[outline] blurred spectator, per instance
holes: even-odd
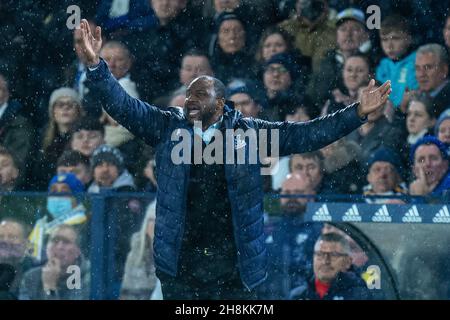
[[[291,298],[297,300],[367,300],[371,299],[371,295],[365,283],[360,276],[351,270],[352,263],[350,246],[347,239],[340,235],[335,233],[331,233],[320,236],[315,245],[313,262],[314,276],[304,279],[304,283],[291,291]]]
[[[303,99],[299,99],[295,104],[286,114],[285,119],[286,121],[301,122],[305,122],[314,119],[319,116],[318,109],[314,107],[310,97],[304,95]]]
[[[350,104],[357,102],[358,98],[359,90],[367,86],[371,78],[373,78],[373,71],[372,64],[368,56],[359,54],[349,56],[345,61],[342,71],[342,76],[344,87],[342,91],[338,88],[333,89],[330,99],[325,105],[322,110],[322,114],[329,114],[341,109]]]
[[[32,255],[39,261],[43,260],[43,249],[45,237],[52,232],[59,226],[63,224],[72,225],[78,225],[81,229],[87,220],[86,209],[81,203],[84,190],[83,184],[78,180],[74,174],[70,173],[55,175],[50,181],[48,188],[49,195],[47,198],[46,209],[41,218],[37,220],[29,237],[31,245]],[[85,237],[84,241],[88,241]]]
[[[264,299],[288,299],[289,291],[299,278],[304,277],[312,268],[312,262],[314,244],[321,232],[322,223],[314,223],[304,222],[304,215],[306,211],[306,203],[314,201],[314,197],[301,197],[302,195],[307,196],[314,196],[316,193],[309,181],[304,176],[297,174],[288,175],[283,185],[280,193],[281,215],[280,220],[272,226],[270,230],[266,228],[267,237],[266,242],[268,250],[269,266],[270,264],[268,278],[264,284],[258,289],[259,298]]]
[[[439,196],[443,194],[450,189],[450,177],[449,162],[447,153],[447,149],[443,143],[433,136],[426,136],[419,140],[411,149],[411,162],[413,162],[413,172],[416,179],[410,184],[409,189],[411,195],[415,195],[424,196],[428,195]]]
[[[180,84],[187,87],[191,82],[193,80],[198,77],[203,75],[214,76],[214,73],[211,67],[207,54],[195,49],[192,49],[187,52],[184,55],[181,63],[181,67],[179,73],[179,80]]]
[[[390,123],[385,114],[385,110],[389,105],[389,100],[384,107],[368,115],[367,122],[348,136],[348,139],[356,142],[361,147],[360,162],[365,166],[370,155],[372,153],[382,145],[401,152],[400,148],[402,145],[402,140],[404,136],[404,131]],[[360,89],[359,93],[361,93]]]
[[[399,126],[406,122],[406,130],[401,137],[402,144],[399,147],[401,157],[404,164],[407,165],[411,164],[409,161],[409,154],[412,147],[418,140],[427,135],[433,134],[432,129],[436,121],[435,113],[433,107],[432,100],[424,94],[420,94],[417,92],[409,93],[409,102],[406,111],[406,117],[398,111],[396,115],[397,122],[402,119],[403,123],[399,123]]]
[[[25,224],[12,218],[7,218],[0,221],[0,264],[6,264],[10,265],[15,269],[15,273],[9,286],[8,291],[17,297],[19,292],[19,287],[23,274],[28,270],[36,265],[36,263],[27,253],[27,247],[28,243],[27,238],[28,229]]]
[[[131,55],[127,47],[122,43],[115,41],[109,41],[104,44],[100,52],[100,56],[105,60],[108,65],[109,69],[113,75],[118,81],[119,83],[129,95],[135,98],[140,98],[136,88],[136,84],[130,79],[130,74],[129,72],[131,68],[133,63]]]
[[[114,228],[109,230],[109,240],[114,244],[115,252],[115,258],[114,291],[114,295],[119,295],[119,289],[123,274],[127,254],[129,250],[130,239],[132,234],[137,231],[142,222],[143,216],[143,211],[141,201],[131,196],[129,197],[119,197],[109,200],[106,205],[105,210],[112,219],[115,219]],[[124,157],[118,149],[107,145],[100,145],[93,153],[91,159],[94,180],[88,189],[88,193],[100,193],[109,191],[116,192],[133,192],[137,191],[133,178],[126,168],[124,161]]]
[[[82,182],[86,189],[92,179],[92,175],[90,166],[90,162],[89,158],[77,151],[71,150],[66,150],[60,157],[57,162],[56,173],[59,175],[70,173],[74,174],[80,182]]]
[[[157,287],[158,280],[155,273],[155,267],[153,257],[153,248],[154,228],[156,216],[156,199],[148,207],[143,223],[139,232],[134,233],[131,238],[131,249],[128,254],[126,262],[120,297],[123,300],[149,300],[154,291]]]
[[[168,106],[173,106],[178,107],[182,109],[184,108],[184,104],[186,97],[186,87],[183,86],[173,92],[170,100],[168,104]]]
[[[328,51],[334,49],[336,38],[336,29],[334,23],[329,16],[329,11],[327,1],[323,0],[316,0],[308,1],[296,0],[296,15],[280,24],[280,27],[285,30],[295,38],[295,46],[303,55],[312,59],[312,68],[314,72],[318,72],[320,63]]]
[[[444,47],[437,44],[426,44],[418,48],[416,55],[415,68],[416,76],[419,86],[418,91],[429,95],[432,99],[435,112],[438,116],[448,106],[450,99],[450,85],[448,79],[448,56]],[[405,95],[402,103],[404,106],[407,104],[409,96]]]
[[[392,92],[390,95],[390,99],[395,107],[400,107],[405,89],[414,90],[418,88],[414,67],[416,58],[416,52],[412,50],[413,40],[408,18],[398,15],[387,16],[383,21],[379,33],[383,51],[386,56],[380,62],[376,69],[376,80],[383,83],[387,80],[391,80]]]
[[[70,88],[64,87],[54,90],[49,99],[49,112],[48,110],[49,120],[42,134],[40,152],[34,168],[32,177],[34,181],[35,188],[39,190],[43,190],[45,186],[55,172],[57,159],[61,156],[72,135],[72,129],[77,120],[81,118],[83,111],[81,105],[80,100],[76,91]]]
[[[54,228],[47,242],[46,249],[48,260],[44,265],[30,270],[24,275],[20,288],[19,300],[85,300],[89,299],[90,287],[90,265],[88,260],[84,258],[81,252],[80,243],[81,238],[77,229],[71,225],[62,224]],[[78,273],[81,278],[77,281],[80,281],[79,286],[70,287],[69,284],[74,284],[74,280],[69,279],[70,275],[74,275],[73,267],[79,267]]]
[[[21,104],[18,102],[13,100],[9,100],[10,96],[8,81],[4,75],[0,73],[0,144],[12,152],[18,161],[17,165],[20,171],[25,171],[25,166],[28,165],[28,160],[33,147],[34,138],[33,127],[26,118],[19,114],[22,108]]]
[[[253,57],[251,53],[251,49],[248,42],[248,34],[247,26],[241,16],[234,12],[224,12],[218,17],[216,33],[211,38],[209,46],[209,54],[211,58],[211,63],[216,77],[224,83],[228,83],[234,78],[247,78],[251,79],[255,76],[253,66]]]
[[[13,217],[27,225],[35,222],[33,203],[31,199],[21,195],[7,195],[5,196],[0,196],[0,219],[7,217]],[[19,170],[16,159],[14,157],[6,148],[0,146],[0,191],[6,192],[24,191],[25,185],[21,185],[20,178],[24,173]]]
[[[378,196],[385,195],[391,196],[396,195],[404,195],[408,193],[407,187],[402,180],[402,165],[401,161],[395,152],[390,149],[383,147],[381,147],[372,153],[368,161],[368,169],[367,180],[369,184],[364,187],[364,195],[374,195]],[[366,202],[379,204],[388,203],[392,203],[394,199],[382,198],[365,198]]]
[[[324,166],[324,158],[321,152],[317,151],[308,153],[296,154],[291,156],[289,164],[290,172],[295,174],[296,173],[307,178],[309,181],[312,187],[318,194],[322,192],[324,188],[323,184]]]
[[[144,159],[142,159],[143,150],[147,147],[140,139],[136,138],[125,128],[120,125],[111,117],[105,112],[104,112],[101,120],[104,125],[105,133],[104,140],[106,144],[118,148],[124,156],[125,165],[131,174],[135,175],[143,164]]]
[[[233,102],[236,110],[238,110],[242,113],[244,117],[248,117],[259,118],[263,108],[261,104],[261,99],[259,95],[256,87],[254,83],[250,81],[246,81],[234,80],[227,87],[227,99]]]
[[[157,26],[141,32],[137,32],[123,40],[135,58],[135,62],[131,77],[136,81],[139,93],[142,98],[147,101],[151,101],[156,98],[167,94],[178,86],[178,70],[181,60],[183,54],[192,48],[203,48],[203,44],[207,41],[202,39],[204,22],[200,19],[199,13],[185,10],[187,1],[167,0],[149,0],[157,19]]]
[[[71,150],[79,151],[84,156],[90,157],[95,149],[102,144],[104,144],[105,129],[103,125],[96,118],[87,117],[79,120],[74,126],[71,140],[70,145]]]
[[[449,53],[450,47],[450,10],[447,14],[445,21],[445,24],[443,29],[443,33],[444,43],[446,47],[447,51],[447,53]]]
[[[299,95],[301,96],[303,84],[299,81],[300,71],[295,63],[292,56],[286,53],[280,53],[273,56],[266,62],[263,75],[263,82],[265,90],[266,101],[267,107],[264,111],[270,121],[283,121],[287,112],[291,109],[296,100],[300,99]]]
[[[447,109],[441,114],[436,123],[435,128],[435,136],[448,147],[449,157],[450,155],[450,109]]]
[[[127,36],[131,33],[137,31],[144,31],[157,25],[157,20],[148,0],[102,0],[97,10],[96,19],[95,19],[109,38],[119,39]]]
[[[20,172],[15,159],[12,154],[4,147],[0,146],[0,191],[3,192],[13,191],[16,189],[19,175]]]
[[[358,9],[350,8],[339,13],[336,21],[337,31],[336,41],[337,43],[337,49],[328,51],[320,63],[319,67],[315,68],[307,91],[309,95],[315,98],[314,102],[318,105],[323,105],[333,89],[338,88],[343,89],[342,69],[345,61],[349,56],[359,53],[368,54],[371,48],[371,44],[369,38],[369,31],[366,29],[364,13]]]
[[[288,33],[285,30],[278,27],[269,27],[262,33],[255,57],[260,70],[268,60],[274,55],[280,53],[288,53],[294,57],[294,59],[301,70],[302,82],[306,84],[309,78],[311,71],[311,58],[302,55],[294,46],[294,38]]]
[[[353,194],[358,193],[361,191],[363,184],[363,166],[360,162],[361,149],[356,142],[343,138],[321,149],[324,158],[323,162],[326,176],[325,182],[326,181],[328,191],[335,194]]]

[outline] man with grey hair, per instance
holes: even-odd
[[[313,267],[313,277],[305,280],[302,284],[291,291],[291,298],[298,300],[367,300],[372,298],[365,282],[360,276],[351,270],[352,265],[351,250],[348,240],[342,235],[335,233],[328,233],[320,236],[316,243],[314,248]]]
[[[448,80],[448,73],[449,69],[448,62],[448,55],[445,48],[441,45],[432,43],[434,44],[427,44],[418,48],[416,55],[415,68],[416,76],[419,86],[418,91],[425,93],[432,98],[436,114],[440,114],[450,104],[450,84]]]

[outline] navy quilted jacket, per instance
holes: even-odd
[[[119,123],[136,136],[143,139],[146,143],[156,148],[156,160],[158,176],[158,184],[154,248],[155,262],[158,269],[172,276],[176,276],[185,223],[186,204],[190,170],[190,164],[174,164],[171,159],[172,150],[180,141],[172,141],[171,136],[183,129],[190,131],[192,140],[192,127],[178,109],[174,108],[165,111],[130,96],[125,92],[110,73],[105,62],[101,60],[100,65],[94,70],[88,72],[87,77],[95,87],[96,96],[109,114]],[[248,289],[252,289],[264,281],[267,275],[266,251],[264,242],[263,217],[263,192],[259,161],[258,164],[224,164],[229,197],[231,204],[234,235],[237,251],[237,258],[242,282]],[[363,123],[356,113],[357,103],[331,115],[305,123],[281,122],[271,122],[250,118],[243,118],[240,112],[225,105],[223,121],[227,129],[254,129],[258,132],[262,129],[279,129],[279,155],[283,156],[296,153],[303,153],[321,148],[350,133]],[[248,145],[243,146],[248,150]]]

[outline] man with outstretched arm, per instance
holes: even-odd
[[[178,164],[173,161],[172,150],[179,142],[172,139],[180,132],[189,132],[191,141],[200,141],[202,150],[216,142],[216,134],[211,138],[211,131],[241,130],[278,130],[278,156],[307,152],[321,148],[350,133],[364,123],[368,114],[377,110],[385,103],[391,90],[389,80],[377,89],[373,79],[361,95],[361,101],[335,113],[306,123],[280,122],[271,122],[244,117],[225,101],[225,87],[221,81],[213,77],[205,76],[194,79],[187,88],[183,113],[177,107],[164,110],[129,96],[112,76],[106,64],[99,56],[101,45],[101,31],[99,27],[92,33],[87,22],[82,20],[83,51],[88,65],[87,79],[95,85],[98,98],[110,116],[136,136],[155,148],[158,184],[154,253],[157,274],[161,281],[164,299],[255,299],[254,288],[266,279],[267,272],[263,228],[263,187],[261,173],[261,164],[209,163],[194,161]],[[224,144],[223,154],[234,153],[243,148],[247,156],[256,150],[250,150],[251,144],[241,143]],[[197,121],[201,121],[200,128],[193,124]],[[195,157],[189,154],[189,160]]]

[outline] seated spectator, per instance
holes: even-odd
[[[425,96],[416,95],[411,98],[407,108],[406,123],[407,130],[408,134],[407,141],[410,146],[414,144],[421,138],[426,135],[432,134],[432,129],[436,122],[436,117],[431,100]]]
[[[299,80],[300,71],[297,67],[293,58],[293,57],[285,53],[281,53],[275,55],[266,62],[262,80],[265,88],[265,100],[267,107],[265,111],[269,121],[280,121],[284,120],[286,114],[298,97],[297,92],[303,92],[301,88],[302,84],[296,80]]]
[[[270,272],[266,281],[258,290],[259,298],[264,299],[287,299],[289,296],[289,290],[298,279],[313,267],[311,263],[313,254],[314,244],[321,232],[322,223],[314,223],[304,222],[304,217],[307,203],[314,201],[314,197],[298,197],[302,195],[307,196],[314,196],[316,193],[309,181],[304,176],[297,174],[293,174],[287,176],[280,193],[281,216],[279,221],[266,230],[267,236],[266,240],[270,267],[269,268]],[[294,196],[292,197],[282,197],[284,196]]]
[[[90,157],[95,149],[102,144],[104,144],[105,128],[98,119],[92,118],[81,118],[75,125],[73,129],[72,137],[70,143],[70,149],[80,152],[84,156]]]
[[[123,38],[136,31],[144,31],[148,29],[153,28],[157,25],[157,20],[148,0],[133,0],[129,1],[111,0],[102,0],[99,5],[97,10],[96,19],[95,19],[109,38]]]
[[[34,142],[34,129],[27,119],[20,114],[22,107],[18,101],[10,100],[10,92],[7,78],[2,74],[0,72],[0,141],[0,145],[5,147],[12,152],[17,159],[17,166],[21,172],[25,172],[29,157],[32,151],[32,147]]]
[[[259,66],[260,70],[268,60],[274,55],[280,53],[287,53],[293,56],[296,63],[302,71],[300,75],[304,78],[301,80],[305,85],[309,79],[309,75],[311,72],[311,58],[303,56],[294,46],[294,38],[283,29],[276,27],[268,27],[263,33],[260,39],[255,58]]]
[[[402,146],[402,140],[405,134],[402,129],[390,123],[386,116],[385,111],[389,105],[389,101],[384,107],[368,115],[367,122],[347,136],[348,139],[356,142],[361,148],[360,160],[361,164],[366,164],[370,155],[371,154],[382,145],[390,148],[399,151]]]
[[[305,122],[314,119],[319,116],[318,110],[314,106],[312,102],[310,97],[304,96],[305,97],[296,99],[296,103],[292,108],[288,110],[285,117],[285,121],[301,122]]]
[[[358,100],[359,91],[363,88],[367,86],[371,78],[373,78],[373,73],[372,64],[369,58],[364,55],[358,54],[350,56],[345,60],[342,72],[342,77],[344,85],[344,89],[336,88],[332,91],[332,94],[322,110],[322,114],[329,114],[341,109],[350,104],[357,102]]]
[[[445,20],[445,24],[443,30],[443,36],[445,45],[448,53],[450,49],[450,12],[448,12]]]
[[[104,44],[100,52],[100,56],[105,60],[108,65],[109,69],[113,75],[118,81],[119,83],[129,95],[135,98],[140,98],[136,88],[136,84],[130,79],[130,74],[129,72],[131,68],[133,63],[132,58],[130,52],[126,46],[122,43],[115,41],[109,41]]]
[[[54,90],[49,99],[49,112],[48,110],[49,119],[41,138],[40,152],[34,166],[32,178],[34,181],[34,188],[41,191],[53,175],[56,169],[56,162],[63,152],[71,138],[73,126],[82,116],[83,112],[77,92],[70,88],[65,87]]]
[[[33,202],[30,198],[20,195],[11,194],[13,195],[0,196],[0,219],[7,217],[14,217],[14,219],[18,220],[27,225],[32,225],[35,221],[33,205]],[[0,145],[0,192],[8,192],[23,191],[24,187],[19,182],[23,179],[18,178],[25,173],[19,171],[15,157],[6,149]]]
[[[367,180],[369,184],[364,187],[364,195],[368,196],[373,195],[379,196],[386,195],[390,196],[397,195],[404,195],[408,193],[407,187],[403,181],[401,172],[402,170],[402,165],[401,161],[395,152],[390,149],[383,147],[379,147],[370,157],[368,161],[368,169]],[[368,198],[365,199],[367,203],[374,203],[378,204],[389,203],[393,203],[394,199],[380,198]]]
[[[345,61],[348,57],[359,53],[368,54],[371,48],[369,37],[369,32],[366,27],[366,20],[363,12],[357,9],[351,8],[339,12],[336,24],[337,28],[336,38],[337,49],[328,51],[317,69],[315,68],[307,90],[307,94],[314,98],[315,105],[323,105],[333,89],[339,88],[343,91],[342,69]]]
[[[134,137],[127,129],[120,125],[104,111],[101,121],[103,123],[105,131],[104,140],[105,144],[118,148],[124,156],[125,165],[129,170],[131,174],[136,175],[143,161],[142,157],[143,151],[146,146],[140,139]]]
[[[376,80],[383,83],[387,80],[391,80],[392,88],[390,99],[396,108],[400,107],[405,89],[415,90],[419,87],[416,79],[414,66],[416,58],[416,52],[412,50],[413,39],[408,19],[399,15],[392,15],[385,18],[382,23],[379,32],[382,47],[383,51],[386,56],[380,62],[376,69]]]
[[[240,111],[244,117],[248,117],[259,118],[263,110],[261,103],[261,98],[256,87],[254,83],[250,81],[246,81],[234,80],[227,87],[227,99],[233,102],[235,109]]]
[[[300,300],[367,300],[371,299],[371,295],[364,280],[357,274],[351,270],[352,263],[350,246],[347,239],[340,235],[335,233],[321,235],[314,247],[313,269],[315,274],[312,277],[304,279],[304,283],[291,291],[291,299]]]
[[[234,12],[223,12],[218,19],[217,26],[217,36],[213,35],[210,41],[209,52],[211,59],[211,63],[216,77],[224,83],[228,83],[234,78],[244,78],[251,79],[255,76],[253,66],[253,57],[247,40],[248,36],[246,29],[246,25],[242,17]]]
[[[54,229],[63,224],[72,225],[77,225],[84,230],[85,223],[88,219],[85,208],[81,202],[83,196],[84,188],[83,184],[77,179],[75,175],[71,173],[67,173],[54,176],[50,181],[48,189],[49,195],[47,199],[46,209],[41,218],[37,220],[29,237],[33,257],[39,261],[43,261],[43,256],[44,240],[47,235],[51,233]],[[87,238],[82,240],[87,241]]]
[[[15,274],[9,288],[9,292],[18,298],[19,287],[23,274],[28,270],[36,265],[36,262],[27,253],[27,249],[28,243],[27,239],[28,229],[26,225],[19,221],[12,218],[6,218],[0,221],[0,264],[8,264],[15,268]]]
[[[136,81],[139,93],[142,99],[150,102],[158,97],[165,96],[178,87],[178,72],[182,57],[184,53],[193,48],[203,49],[206,41],[204,35],[204,23],[200,18],[200,13],[185,10],[188,1],[148,0],[151,4],[157,20],[157,26],[153,28],[135,33],[126,38],[122,39],[130,50],[135,58],[135,63],[133,68],[131,77]]]
[[[416,78],[418,82],[418,92],[427,94],[432,100],[435,114],[438,115],[446,109],[450,100],[450,85],[448,79],[448,55],[444,47],[438,44],[428,44],[419,47],[416,53],[415,68]],[[404,95],[401,107],[402,111],[405,112],[410,96],[416,92],[412,91]]]
[[[203,75],[214,76],[214,73],[209,60],[207,54],[195,49],[191,49],[183,55],[183,58],[181,62],[181,67],[179,73],[179,81],[181,85],[186,87],[196,78]]]
[[[336,28],[333,20],[330,19],[330,11],[327,4],[327,1],[321,0],[306,1],[296,0],[296,14],[289,19],[281,23],[280,27],[285,30],[295,38],[295,46],[303,55],[312,59],[312,68],[314,72],[318,71],[320,63],[328,51],[334,49],[336,40]]]
[[[129,246],[131,235],[139,229],[143,219],[143,211],[141,201],[133,197],[118,197],[112,199],[106,204],[105,211],[110,216],[114,216],[117,222],[109,232],[109,239],[114,243],[116,263],[114,279],[115,292],[112,294],[118,297],[119,293],[118,289],[122,280],[123,272],[127,254],[129,250]],[[93,153],[91,159],[94,180],[88,189],[88,193],[99,193],[107,191],[118,192],[133,192],[137,191],[133,178],[126,168],[124,162],[124,157],[118,149],[107,145],[101,145]]]
[[[80,182],[82,182],[86,189],[92,179],[92,175],[90,167],[90,159],[77,151],[71,150],[66,150],[57,161],[57,165],[56,172],[59,175],[70,173],[74,174]]]
[[[63,224],[54,228],[50,235],[46,247],[46,254],[48,258],[44,265],[30,270],[24,275],[20,286],[19,300],[85,300],[89,299],[90,289],[90,268],[89,261],[84,258],[81,252],[81,247],[80,243],[81,239],[79,232],[76,228],[70,225]],[[70,282],[69,276],[73,275],[73,270],[68,268],[74,266],[79,268],[80,281],[79,286],[72,287],[68,285]]]
[[[356,142],[343,138],[342,138],[320,150],[325,158],[323,162],[326,176],[327,191],[335,194],[355,194],[360,192],[364,183],[363,180],[363,167],[360,160],[361,149]]]
[[[442,142],[447,146],[449,157],[450,155],[450,109],[447,109],[441,114],[436,123],[435,128],[435,136]]]
[[[416,179],[409,185],[409,191],[411,195],[425,196],[427,195],[438,196],[442,195],[450,189],[450,177],[449,162],[447,153],[447,149],[443,143],[433,136],[425,136],[414,145],[412,147],[410,155],[413,166],[413,172]]]
[[[156,208],[156,199],[148,207],[143,223],[139,232],[134,233],[131,238],[131,249],[128,254],[126,261],[124,275],[121,288],[120,300],[149,300],[157,286],[158,280],[155,273],[155,267],[153,257],[153,248],[154,228],[156,216],[155,214]]]
[[[5,192],[17,190],[18,177],[20,172],[15,159],[11,152],[4,147],[0,146],[0,191]]]
[[[313,189],[319,194],[324,191],[323,181],[324,175],[324,157],[320,151],[314,151],[314,152],[299,154],[292,155],[289,162],[289,168],[291,173],[295,173],[307,178]]]

